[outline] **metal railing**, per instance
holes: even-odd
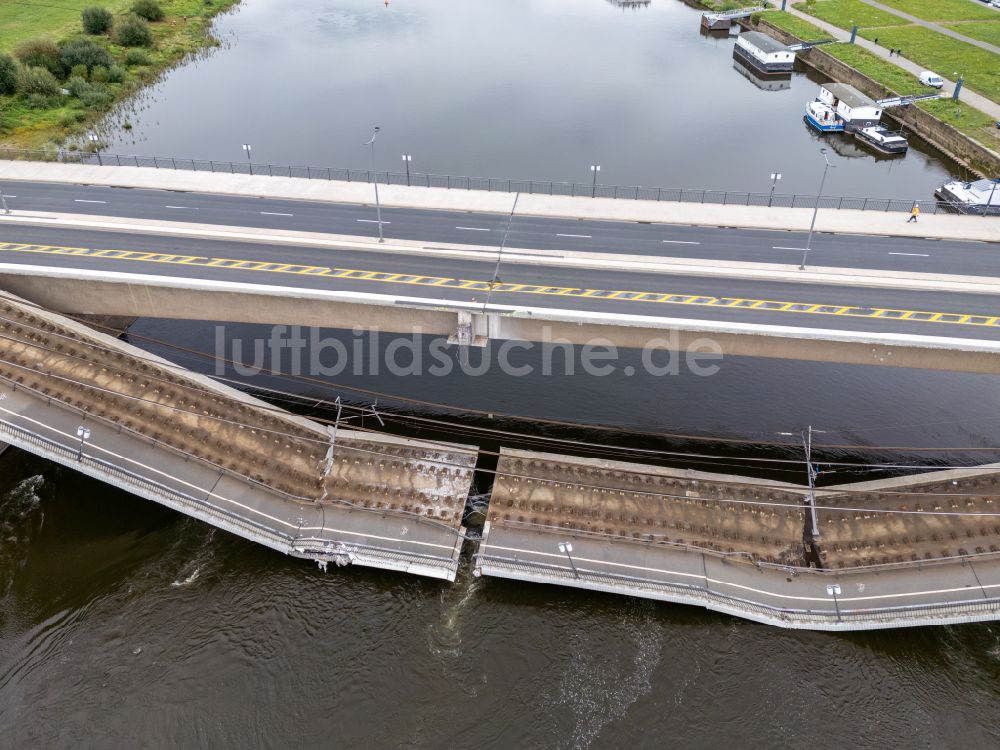
[[[843,608],[833,602],[833,606],[822,609],[781,607],[716,591],[703,584],[694,584],[590,569],[577,565],[574,571],[564,566],[488,554],[476,554],[477,567],[491,568],[524,575],[542,574],[553,582],[564,581],[571,586],[577,581],[600,585],[633,595],[644,589],[664,595],[699,600],[705,605],[715,604],[734,614],[742,613],[756,619],[778,624],[819,625],[827,622],[835,629],[865,629],[906,625],[907,621],[934,620],[944,623],[1000,618],[1000,598],[961,599],[933,603],[875,607],[869,609]]]
[[[397,172],[326,167],[261,164],[247,161],[222,161],[172,157],[131,155],[63,150],[29,150],[1,148],[0,160],[49,161],[105,166],[140,167],[200,172],[296,178],[452,189],[578,197],[594,197],[631,200],[737,206],[812,208],[817,205],[817,195],[807,195],[701,189],[627,186],[556,181],[444,175],[411,171]],[[970,212],[969,207],[937,199],[922,200],[914,199],[836,196],[821,196],[818,202],[819,208],[890,212],[909,212],[916,203],[923,212]]]

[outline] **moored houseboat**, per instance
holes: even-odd
[[[788,74],[793,71],[795,54],[788,46],[760,32],[748,31],[740,34],[737,38],[734,47],[734,57],[763,75]]]
[[[810,126],[822,133],[835,132],[844,132],[844,122],[836,113],[833,107],[817,99],[807,103],[805,111],[805,119]]]
[[[860,129],[856,133],[856,138],[863,143],[883,153],[890,154],[904,154],[908,148],[907,138],[899,132],[893,131],[881,126],[874,126]]]
[[[855,88],[847,84],[835,83],[829,83],[821,85],[818,101],[833,109],[838,117],[843,121],[844,131],[855,132],[862,129],[879,125],[882,112],[882,108],[878,103]]]
[[[988,179],[988,178],[970,182],[960,181],[954,181],[943,184],[934,192],[937,196],[948,203],[954,208],[964,213],[1000,215],[1000,178]]]

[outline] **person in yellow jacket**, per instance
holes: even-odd
[[[912,222],[917,222],[920,212],[919,205],[915,203],[911,209],[910,216],[907,223]]]

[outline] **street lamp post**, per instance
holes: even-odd
[[[768,206],[771,207],[773,202],[773,197],[775,190],[777,181],[779,181],[782,177],[781,173],[774,172],[776,173],[771,173],[770,177],[772,181],[772,185],[770,191]]]
[[[404,162],[406,170],[406,176],[407,186],[411,186],[410,169],[410,163],[412,160],[412,155],[404,154],[402,157],[402,161]]]
[[[842,590],[840,584],[829,584],[826,588],[828,596],[832,596],[834,600],[838,623],[841,621],[839,606],[838,596],[842,594]]]
[[[94,133],[89,133],[88,138],[89,142],[93,145],[94,151],[98,157],[99,165],[103,166],[100,147],[100,140],[98,136]]]
[[[592,192],[592,198],[596,196],[596,187],[598,174],[601,169],[601,165],[590,165],[590,169],[593,173]]]
[[[823,155],[825,162],[825,166],[818,194],[817,195],[807,240],[799,270],[805,270],[807,257],[810,249],[820,202],[829,168],[832,166],[827,155],[827,148],[821,148],[819,152]]]
[[[80,441],[77,458],[78,462],[82,461],[85,441],[89,439],[91,433],[90,429],[83,426],[78,426],[76,434]]]
[[[365,145],[370,146],[371,150],[371,162],[377,213],[377,218],[379,238],[380,243],[384,242],[383,228],[378,187],[378,178],[374,171],[375,163],[375,157],[374,146],[376,138],[381,128],[375,125],[371,138]]]
[[[247,155],[250,174],[253,175],[252,166],[252,161],[251,156],[252,148],[251,144],[245,143],[241,145]]]
[[[567,556],[575,578],[579,579],[579,575],[573,559],[570,554],[573,550],[572,544],[568,542],[560,542],[558,545],[559,550]]]

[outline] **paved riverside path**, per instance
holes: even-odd
[[[883,11],[905,19],[912,24],[918,25],[957,40],[980,48],[1000,56],[1000,48],[988,42],[968,37],[934,22],[919,18],[896,8],[871,0],[861,0],[866,4]]]
[[[579,254],[616,254],[683,260],[705,259],[718,263],[720,269],[731,263],[792,263],[800,261],[806,233],[775,229],[655,223],[517,215],[508,223],[508,216],[498,212],[385,207],[383,213],[385,235],[391,240],[404,240],[421,249],[426,243],[463,245],[495,250],[505,237],[505,247]],[[54,183],[7,182],[4,186],[13,214],[0,220],[13,220],[28,215],[67,222],[87,220],[94,229],[132,224],[130,232],[146,224],[149,229],[189,228],[207,238],[216,227],[230,235],[241,232],[276,237],[336,235],[338,239],[362,241],[378,236],[371,205],[250,197],[209,193],[187,193],[181,198],[155,190]],[[967,240],[819,233],[812,240],[812,262],[825,267],[880,269],[902,273],[931,273],[1000,276],[1000,252]],[[1000,217],[948,217],[960,219],[962,233],[1000,240]],[[915,228],[899,214],[893,223],[885,222],[889,229]],[[937,216],[924,216],[918,230],[932,229]]]
[[[241,175],[141,167],[120,167],[39,162],[0,161],[0,181],[99,186],[235,196],[250,198],[372,205],[374,188],[369,184],[298,178]],[[518,198],[517,217],[648,223],[708,227],[739,227],[779,231],[807,232],[813,217],[813,208],[786,208],[541,195],[522,195]],[[817,214],[816,231],[820,233],[886,235],[898,237],[996,241],[1000,235],[995,218],[924,212],[918,224],[908,224],[902,212],[821,209]],[[513,210],[514,194],[471,190],[384,185],[378,188],[383,207],[498,214],[505,216]],[[162,206],[186,206],[179,195],[163,195]],[[366,228],[369,234],[375,234],[373,210]],[[81,196],[74,200],[76,211],[89,204],[75,201],[92,199]],[[16,212],[20,195],[8,204]],[[925,196],[934,186],[920,186]],[[175,212],[183,213],[184,208],[170,208]],[[391,237],[391,225],[384,227]],[[5,193],[17,193],[5,187]]]
[[[876,44],[858,35],[855,44],[907,71],[917,76],[927,68],[902,57],[890,56],[887,48]],[[975,108],[985,113],[994,119],[1000,120],[1000,104],[970,89],[967,84],[963,84],[960,99]],[[786,11],[822,29],[840,41],[849,42],[850,32],[800,10],[794,5],[788,4]],[[953,89],[956,81],[947,79],[942,71],[935,71],[945,79],[946,83]],[[899,15],[895,9],[888,9],[893,13]]]

